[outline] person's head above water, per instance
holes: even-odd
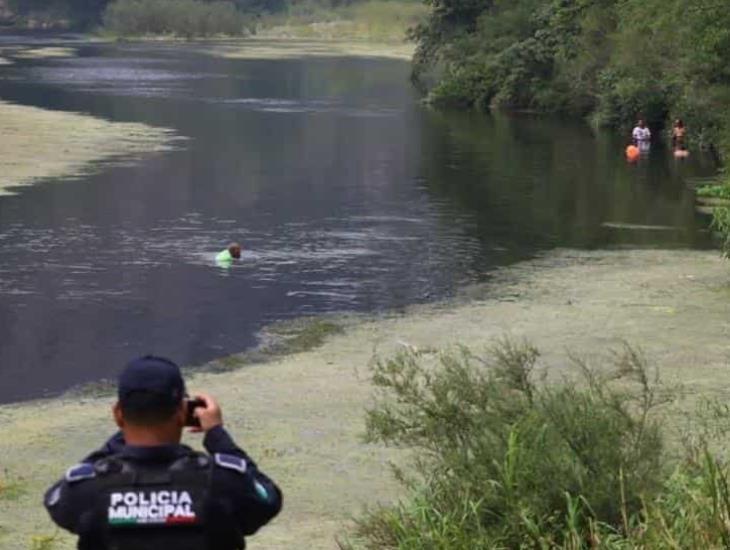
[[[644,119],[639,119],[638,122],[638,127],[643,128],[647,127]]]
[[[674,124],[675,127],[680,128],[684,128],[685,125],[682,119],[677,119]]]
[[[236,259],[240,259],[241,255],[242,248],[240,244],[236,243],[231,243],[228,248],[228,250],[231,256],[232,257]]]

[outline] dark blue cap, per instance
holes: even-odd
[[[134,392],[144,392],[158,394],[162,403],[169,404],[178,404],[185,395],[185,384],[179,367],[169,359],[149,355],[130,361],[120,375],[118,382],[118,397],[122,406],[127,397]]]

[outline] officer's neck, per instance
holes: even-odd
[[[149,427],[125,426],[123,430],[124,439],[127,445],[142,447],[148,447],[179,444],[181,439],[181,430],[176,426],[161,426]]]

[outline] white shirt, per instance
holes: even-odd
[[[651,138],[651,133],[648,127],[642,128],[637,126],[633,130],[632,135],[633,139],[639,142],[645,141],[649,141]]]

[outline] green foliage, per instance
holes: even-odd
[[[648,373],[642,357],[628,348],[622,358],[619,371],[610,378],[601,376],[579,362],[583,380],[552,386],[535,380],[536,349],[507,341],[483,358],[464,350],[442,354],[435,364],[419,353],[407,352],[374,365],[373,382],[380,391],[380,400],[367,416],[368,440],[413,449],[415,458],[409,469],[396,472],[411,494],[405,503],[376,511],[360,523],[358,540],[367,548],[414,548],[472,549],[564,546],[583,539],[601,523],[618,532],[625,529],[626,518],[641,513],[643,496],[658,494],[665,469],[662,438],[652,411],[665,400]],[[628,385],[637,385],[638,392],[629,391]]]
[[[263,17],[258,22],[259,30],[269,32],[274,35],[302,38],[330,38],[341,40],[347,39],[402,43],[406,37],[406,31],[424,19],[426,14],[426,8],[420,2],[409,0],[368,0],[333,6],[325,0],[304,0],[291,4],[281,12]]]
[[[122,37],[155,35],[183,37],[188,39],[223,35],[232,36],[241,35],[246,32],[247,20],[231,2],[205,2],[201,0],[115,0],[107,9],[104,15],[104,27],[106,31]]]
[[[696,143],[730,150],[730,119],[726,107],[730,99],[730,10],[725,2],[702,0],[689,4],[680,0],[425,0],[433,7],[428,21],[415,28],[410,35],[419,43],[414,63],[414,76],[429,92],[429,98],[433,103],[480,107],[498,106],[589,115],[600,124],[623,126],[634,122],[641,115],[654,126],[662,126],[669,116],[685,118]]]
[[[713,227],[721,236],[723,240],[722,244],[724,253],[726,257],[730,257],[730,208],[722,207],[716,207],[713,212]]]
[[[730,185],[709,185],[701,187],[696,190],[696,194],[701,197],[717,198],[730,200]]]
[[[490,1],[424,0],[434,6],[428,20],[410,32],[418,44],[413,73],[433,104],[474,108],[500,107],[588,115],[596,124],[624,128],[642,116],[654,129],[662,129],[671,119],[682,118],[687,124],[692,145],[714,148],[722,157],[730,155],[730,31],[730,11],[726,2],[702,0],[688,4],[682,0],[494,0]],[[726,254],[730,254],[730,216],[728,209],[716,208],[713,227],[722,235]]]
[[[506,341],[483,358],[464,350],[443,354],[437,358],[411,351],[375,364],[372,378],[379,391],[379,400],[367,416],[368,439],[413,450],[410,467],[395,471],[407,490],[406,499],[393,506],[376,509],[360,520],[351,541],[340,545],[344,548],[421,550],[426,549],[461,550],[505,548],[629,549],[646,548],[730,548],[730,490],[727,466],[709,451],[712,441],[727,437],[730,408],[722,403],[706,403],[698,420],[689,424],[686,459],[671,467],[658,423],[658,409],[672,397],[651,374],[642,355],[627,347],[618,357],[615,371],[601,376],[578,360],[581,379],[551,386],[535,378],[536,349]]]

